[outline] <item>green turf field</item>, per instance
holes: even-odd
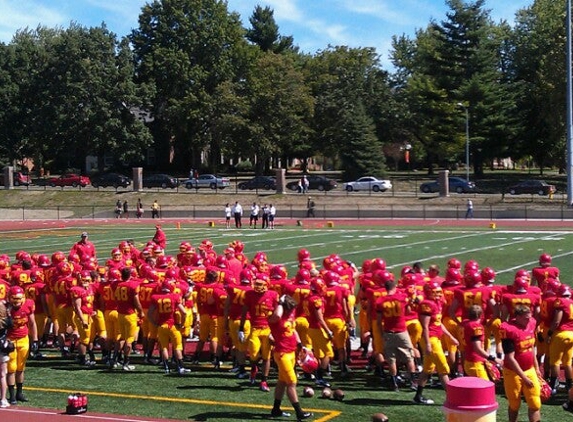
[[[318,262],[331,253],[336,253],[360,266],[365,258],[382,257],[397,275],[402,266],[421,261],[426,267],[434,262],[443,268],[450,257],[455,256],[462,261],[475,258],[482,266],[492,266],[498,273],[498,283],[510,283],[516,269],[534,267],[541,252],[551,253],[556,266],[560,267],[563,281],[569,284],[573,268],[570,245],[573,238],[573,231],[505,231],[486,228],[481,229],[375,228],[335,228],[323,229],[283,228],[272,230],[230,230],[202,227],[181,227],[165,224],[164,229],[168,237],[167,253],[176,254],[180,241],[187,240],[196,246],[204,238],[210,238],[219,252],[233,239],[241,239],[245,244],[248,257],[259,251],[266,251],[271,262],[286,264],[293,274],[297,249],[306,247]],[[238,380],[225,370],[213,371],[210,364],[195,368],[191,374],[183,376],[166,376],[157,368],[138,364],[137,356],[133,360],[137,370],[127,373],[120,371],[110,372],[99,369],[85,370],[49,351],[47,360],[30,362],[26,375],[25,388],[33,406],[65,409],[67,393],[77,391],[87,392],[90,399],[90,409],[101,412],[209,421],[234,421],[267,420],[272,404],[272,394],[260,392],[245,380]],[[443,420],[441,406],[444,401],[444,392],[439,389],[428,389],[425,395],[437,401],[435,406],[423,407],[412,404],[413,391],[404,390],[399,393],[384,391],[380,382],[361,367],[355,367],[351,379],[339,380],[334,372],[333,386],[344,389],[346,396],[343,402],[313,398],[301,398],[302,407],[316,413],[313,420],[345,422],[369,421],[372,414],[381,411],[387,414],[391,421],[430,421]],[[153,237],[153,225],[137,226],[124,225],[3,232],[1,252],[12,255],[22,249],[31,252],[50,253],[57,250],[67,252],[82,231],[87,230],[98,251],[101,263],[108,258],[110,249],[125,239],[133,239],[136,245],[142,245]],[[562,411],[560,405],[566,398],[562,391],[555,401],[542,407],[543,420],[554,421],[570,416]],[[498,421],[506,420],[506,401],[499,395]],[[519,421],[527,420],[526,409],[523,405]],[[285,397],[283,409],[290,410]],[[301,382],[299,392],[306,383]]]

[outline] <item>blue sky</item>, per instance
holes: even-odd
[[[283,35],[292,35],[296,44],[305,52],[314,53],[331,45],[344,45],[352,47],[375,47],[384,66],[388,68],[388,52],[390,48],[392,35],[406,34],[412,36],[417,28],[424,28],[431,19],[439,21],[444,20],[447,9],[444,0],[257,0],[228,0],[228,9],[240,13],[244,23],[248,26],[248,19],[257,4],[270,6],[275,11],[275,18]],[[0,0],[0,41],[7,43],[18,29],[27,27],[34,28],[40,24],[50,27],[68,27],[72,21],[85,26],[97,26],[103,22],[114,32],[120,36],[127,35],[137,24],[138,15],[146,0]],[[516,10],[532,4],[533,0],[486,0],[486,7],[490,9],[492,18],[496,21],[504,18],[512,25]]]

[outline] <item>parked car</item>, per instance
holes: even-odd
[[[326,177],[321,175],[316,175],[312,174],[306,176],[309,183],[309,190],[329,191],[336,188],[338,186],[335,180]],[[299,191],[299,180],[295,181],[292,181],[286,184],[286,188],[293,191]]]
[[[347,182],[343,185],[344,189],[348,192],[364,190],[371,190],[374,192],[383,192],[387,190],[392,188],[391,180],[385,180],[370,176],[366,176],[360,178],[355,181]]]
[[[179,186],[179,180],[171,175],[165,174],[152,174],[143,178],[142,182],[143,188],[150,188],[157,187],[165,189],[169,188],[173,189]]]
[[[49,179],[46,184],[52,187],[59,186],[61,187],[66,186],[70,186],[75,187],[79,186],[84,187],[88,186],[91,182],[89,177],[76,174],[72,173],[67,173],[57,177],[53,177]]]
[[[16,186],[27,186],[31,184],[31,178],[29,174],[25,174],[22,172],[18,171],[14,171],[13,174],[13,185]],[[4,173],[0,171],[0,185],[4,185]]]
[[[526,180],[514,185],[509,187],[508,191],[511,195],[524,194],[530,194],[547,195],[552,194],[556,192],[556,186],[549,184],[542,180]]]
[[[184,186],[188,189],[208,188],[215,189],[223,189],[230,186],[230,178],[221,177],[211,174],[202,174],[196,178],[192,178],[188,179],[183,182]]]
[[[474,183],[459,177],[448,177],[449,190],[450,192],[463,193],[470,193],[476,191],[476,187]],[[427,182],[420,184],[420,191],[424,193],[432,193],[439,192],[440,188],[438,180],[434,180],[436,181]]]
[[[247,190],[247,189],[251,190],[255,189],[270,190],[276,190],[277,186],[276,185],[276,180],[274,177],[264,176],[256,176],[248,180],[238,183],[238,188],[242,190]]]
[[[94,188],[103,187],[108,187],[110,186],[115,188],[122,187],[128,187],[131,183],[131,179],[128,177],[121,174],[115,173],[101,173],[91,177],[91,183]]]

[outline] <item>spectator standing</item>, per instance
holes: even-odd
[[[124,218],[128,219],[129,217],[129,210],[128,201],[126,200],[124,200],[123,205],[122,204],[123,210]]]
[[[152,205],[151,208],[152,214],[152,218],[160,218],[160,206],[157,201],[158,200],[155,200]]]
[[[254,201],[251,207],[251,211],[249,221],[249,226],[255,228],[256,230],[256,227],[258,220],[260,208]]]
[[[115,210],[115,214],[117,219],[121,218],[122,210],[123,209],[121,201],[118,199],[116,203]]]
[[[261,226],[263,229],[268,228],[269,224],[269,208],[267,204],[264,204],[261,210],[262,214],[262,224]]]
[[[311,196],[309,196],[307,200],[307,218],[311,217],[315,217],[315,202],[313,201]]]
[[[138,219],[142,217],[144,212],[143,204],[142,203],[140,198],[139,197],[137,202],[136,209],[136,216]]]
[[[308,179],[306,175],[303,175],[302,180],[301,178],[302,193],[308,193],[309,187],[309,183]]]
[[[237,201],[236,201],[232,209],[233,214],[235,221],[235,227],[238,228],[242,228],[242,221],[241,221],[243,213],[243,209],[239,202]]]
[[[229,203],[228,202],[225,206],[224,212],[225,216],[226,228],[230,228],[230,220],[232,212],[232,210]]]
[[[467,202],[467,209],[465,217],[466,219],[471,218],[469,219],[473,218],[473,203],[471,199],[468,199]]]
[[[0,408],[5,408],[10,406],[7,400],[7,364],[9,360],[9,355],[0,352]],[[6,304],[2,301],[0,301],[0,336],[6,334],[8,328],[10,328],[11,322],[8,317],[8,310]]]
[[[270,204],[269,209],[269,225],[271,229],[274,229],[274,224],[276,213],[276,207],[273,206],[273,204]]]

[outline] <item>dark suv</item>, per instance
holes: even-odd
[[[110,186],[115,188],[122,187],[128,187],[131,183],[131,179],[128,177],[118,173],[101,173],[91,177],[91,183],[94,188],[103,187],[108,187]]]

